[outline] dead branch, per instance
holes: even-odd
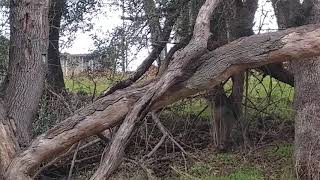
[[[77,144],[72,145],[68,151],[61,155],[57,157],[48,163],[43,166],[34,174],[33,179],[34,179],[39,176],[41,172],[49,167],[55,163],[60,159],[63,157],[64,157],[68,154],[72,152],[76,146],[74,146]]]
[[[192,36],[188,36],[188,37],[184,39],[179,43],[175,44],[169,51],[162,63],[159,70],[159,75],[162,75],[165,71],[169,65],[169,64],[173,58],[174,54],[179,50],[183,48],[188,44],[191,39]]]
[[[104,158],[104,163],[99,165],[100,166],[91,178],[91,180],[100,179],[107,179],[118,166],[124,154],[124,150],[138,122],[142,121],[143,119],[151,109],[153,104],[157,102],[156,100],[164,95],[170,88],[174,88],[177,83],[181,81],[181,80],[190,76],[189,71],[194,71],[197,67],[190,67],[190,64],[194,62],[201,56],[207,52],[207,45],[202,42],[207,42],[210,35],[210,19],[214,10],[219,4],[220,0],[207,0],[201,8],[198,15],[194,28],[193,38],[186,48],[177,55],[176,61],[172,63],[165,74],[160,78],[158,82],[153,86],[143,95],[129,112],[121,125],[114,138],[107,153]]]
[[[139,79],[140,79],[145,72],[149,69],[153,62],[157,59],[159,55],[163,50],[165,48],[168,41],[169,40],[172,29],[173,26],[176,21],[176,20],[180,13],[180,9],[184,8],[184,6],[188,1],[184,0],[179,7],[179,8],[174,11],[175,13],[169,16],[166,20],[164,24],[164,26],[159,35],[157,45],[152,47],[154,48],[153,49],[146,59],[142,62],[134,73],[133,75],[132,75],[127,79],[119,82],[109,88],[98,97],[100,98],[106,96],[120,89],[123,89],[131,85]],[[160,24],[159,22],[155,22],[155,24]],[[153,20],[156,21],[158,20]]]
[[[153,175],[152,176],[153,172],[153,171],[145,166],[142,162],[138,162],[134,160],[126,158],[123,159],[134,164],[141,167],[145,173],[147,177],[147,180],[151,180],[155,179]]]
[[[33,177],[34,180],[38,175],[39,177],[40,173],[47,169],[49,167],[53,165],[57,162],[63,158],[65,158],[69,156],[73,153],[74,153],[76,147],[75,145],[77,144],[74,144],[68,151],[61,155],[57,157],[48,163],[43,166],[37,171]],[[101,141],[101,139],[96,139],[92,141],[91,141],[88,143],[82,146],[77,150],[80,151],[89,147],[90,147],[95,144]],[[76,162],[78,161],[77,159]]]
[[[188,155],[188,154],[180,144],[174,139],[172,135],[165,127],[161,122],[160,120],[155,113],[156,112],[151,112],[152,119],[153,119],[159,129],[163,134],[165,136],[169,137],[172,142],[180,149],[183,153]]]
[[[296,61],[320,55],[320,24],[313,24],[289,29],[282,31],[256,35],[239,39],[205,54],[200,59],[198,49],[190,50],[197,46],[193,41],[189,42],[194,45],[187,47],[178,54],[187,53],[179,58],[174,59],[170,65],[166,73],[161,76],[161,78],[150,82],[146,85],[142,86],[137,85],[114,93],[98,100],[88,106],[76,111],[74,115],[68,118],[34,140],[30,146],[15,157],[7,170],[6,176],[10,179],[27,179],[32,176],[41,163],[54,159],[53,154],[57,156],[61,154],[68,148],[82,139],[94,135],[118,124],[127,116],[134,111],[139,112],[132,108],[138,108],[135,103],[144,101],[151,102],[150,99],[140,98],[148,92],[148,96],[154,97],[149,109],[148,105],[145,112],[142,113],[140,119],[150,109],[157,109],[183,98],[207,89],[210,89],[236,72],[242,71],[248,68],[255,68],[267,64],[285,61]],[[179,81],[170,80],[170,77],[176,74],[181,75]],[[156,97],[149,93],[154,91],[159,96]],[[186,71],[188,75],[182,74],[182,70]],[[172,88],[167,87],[172,84]]]
[[[72,178],[73,169],[74,167],[77,155],[79,149],[81,144],[81,141],[79,141],[76,149],[74,153],[73,157],[69,171],[68,178],[68,180],[71,180]]]
[[[160,140],[152,150],[146,155],[142,158],[142,162],[143,161],[147,158],[150,158],[160,147],[165,141],[167,136],[168,135],[164,134],[163,135]]]

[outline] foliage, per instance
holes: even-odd
[[[0,74],[1,78],[5,76],[8,65],[9,51],[9,40],[3,36],[0,35]]]
[[[1,1],[0,2],[0,36],[3,35],[8,36],[9,34],[9,0],[3,0]]]
[[[62,47],[68,47],[75,38],[76,33],[80,30],[83,31],[90,31],[93,27],[92,19],[98,14],[100,13],[101,8],[103,5],[103,1],[99,0],[63,0],[65,3],[63,11],[63,14],[61,23],[60,36],[66,38],[66,39],[65,43],[62,39],[60,39],[60,43]]]
[[[92,37],[94,41],[95,48],[96,49],[92,52],[93,56],[97,56],[101,57],[100,62],[105,69],[116,71],[121,68],[123,72],[126,71],[128,67],[129,62],[133,60],[136,56],[139,51],[143,46],[145,44],[144,39],[132,33],[131,26],[125,27],[116,27],[112,33],[106,33],[103,38],[97,35],[93,35]],[[133,51],[129,51],[131,50],[136,49]]]
[[[91,53],[95,56],[101,56],[101,64],[106,68],[115,71],[121,68],[123,72],[127,71],[129,63],[136,58],[137,53],[143,48],[147,47],[148,43],[147,32],[146,19],[143,10],[143,3],[135,0],[125,1],[111,1],[109,2],[112,7],[122,12],[122,24],[116,27],[110,32],[105,33],[101,35],[93,34],[92,38],[94,41],[95,50]]]
[[[1,0],[0,3],[0,7],[9,7],[9,0]]]

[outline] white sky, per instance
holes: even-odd
[[[120,18],[121,12],[110,10],[104,14],[99,15],[93,19],[94,29],[90,32],[78,32],[72,46],[62,51],[67,52],[72,54],[89,53],[93,48],[93,41],[90,36],[90,34],[97,33],[99,34],[105,32],[110,31],[116,26],[121,24],[122,22]],[[259,32],[262,33],[268,31],[277,30],[277,24],[275,19],[273,9],[270,0],[259,0],[259,7],[255,16],[255,24],[254,29],[257,34],[259,31],[259,27],[263,24],[262,30]],[[144,59],[148,54],[145,49],[144,51],[139,53],[136,60],[132,61],[129,65],[129,69],[132,70],[136,69],[138,66]]]
[[[72,46],[68,48],[62,50],[62,52],[66,52],[72,54],[82,54],[89,53],[93,50],[94,46],[94,42],[90,36],[90,35],[95,34],[102,35],[106,33],[106,32],[110,32],[117,26],[122,25],[122,21],[121,18],[122,12],[109,8],[105,8],[104,13],[100,14],[94,18],[92,20],[94,28],[89,32],[86,32],[78,31],[76,35],[76,39],[72,42]],[[142,50],[144,51],[139,52],[136,59],[133,59],[129,64],[128,70],[135,70],[140,64],[148,55],[148,51],[146,50]]]
[[[101,35],[107,32],[109,32],[118,25],[122,24],[120,17],[122,13],[113,9],[109,8],[105,8],[104,12],[98,15],[92,19],[94,27],[90,32],[84,32],[80,31],[76,33],[76,37],[72,44],[69,48],[64,49],[61,51],[73,54],[80,54],[89,53],[94,47],[93,41],[89,35],[96,34]],[[259,7],[255,16],[255,22],[254,29],[256,33],[259,33],[259,28],[263,23],[262,31],[261,29],[260,33],[270,31],[274,31],[278,28],[277,25],[272,6],[270,0],[259,0]],[[137,56],[137,58],[131,62],[130,62],[129,66],[129,70],[135,70],[148,54],[148,50],[141,50]],[[0,26],[3,19],[0,12]]]

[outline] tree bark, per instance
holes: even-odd
[[[0,180],[4,179],[4,175],[8,166],[18,151],[19,147],[14,135],[11,123],[15,123],[13,122],[7,121],[6,116],[6,110],[4,106],[3,100],[1,100],[0,107],[0,135],[1,139],[0,144]]]
[[[176,44],[171,48],[162,62],[159,70],[158,76],[160,76],[165,72],[173,58],[175,53],[186,46],[187,46],[187,45],[191,39],[191,36],[188,37],[185,37],[187,38],[180,40],[182,41],[177,44]]]
[[[7,119],[15,122],[16,127],[14,130],[18,138],[20,145],[24,146],[28,145],[31,139],[32,125],[32,121],[38,107],[39,102],[43,89],[43,84],[46,71],[47,60],[48,40],[48,0],[37,0],[35,1],[11,1],[10,6],[10,41],[9,70],[7,78],[8,82],[6,90],[5,101],[7,108]]]
[[[304,24],[305,24],[305,22],[306,16],[308,12],[305,12],[302,5],[301,5],[299,0],[292,0],[288,1],[280,0],[272,0],[272,4],[277,18],[277,22],[280,29],[284,29],[294,27],[300,26]]]
[[[295,162],[296,174],[299,179],[320,179],[319,161],[320,159],[320,146],[318,128],[320,128],[319,113],[320,93],[318,90],[320,87],[320,66],[319,57],[314,57],[305,62],[293,62],[290,64],[293,72],[295,83],[294,82],[295,89],[294,106],[296,111],[295,124]],[[315,23],[320,23],[320,2],[317,0],[305,0],[301,6],[299,0],[293,0],[289,2],[282,1],[272,2],[275,8],[279,26],[285,28],[294,27],[302,24]]]
[[[294,76],[295,78],[295,97],[294,102],[296,112],[295,123],[295,163],[297,175],[300,179],[320,179],[319,173],[320,173],[319,167],[320,153],[320,144],[319,140],[320,134],[319,135],[320,121],[319,106],[320,100],[319,96],[320,96],[319,90],[320,86],[320,67],[319,58],[314,58],[306,62],[301,63],[297,63],[291,64],[295,70]]]
[[[31,138],[31,127],[33,116],[37,109],[42,91],[42,87],[46,70],[48,41],[48,0],[38,0],[34,1],[10,1],[10,58],[9,69],[5,85],[5,93],[0,100],[0,136],[1,140],[0,145],[0,179],[4,179],[6,170],[13,158],[20,149],[18,140],[21,146],[27,146]]]
[[[157,101],[162,96],[171,88],[175,88],[175,84],[191,75],[187,73],[195,67],[188,67],[188,65],[207,52],[207,45],[202,42],[207,42],[210,35],[210,18],[214,10],[219,3],[219,0],[214,1],[210,0],[207,0],[200,10],[195,25],[193,37],[191,41],[184,50],[177,55],[177,61],[173,62],[166,73],[160,78],[158,82],[145,93],[128,113],[124,121],[118,130],[112,142],[108,151],[103,158],[103,162],[91,178],[91,180],[104,179],[108,179],[120,163],[126,146],[137,123],[141,121]]]
[[[7,170],[6,176],[9,179],[27,179],[34,174],[41,164],[63,153],[68,148],[82,139],[93,135],[119,124],[125,117],[139,120],[148,110],[161,108],[180,99],[202,91],[211,89],[228,78],[233,74],[244,70],[248,68],[255,68],[264,65],[288,60],[295,61],[320,55],[320,25],[316,24],[294,28],[283,31],[251,36],[237,40],[210,52],[205,51],[199,51],[198,46],[203,46],[205,39],[200,39],[197,43],[193,41],[184,49],[179,53],[180,55],[172,61],[166,73],[159,78],[147,83],[147,85],[135,85],[102,98],[90,105],[79,110],[72,116],[57,125],[45,133],[36,138],[28,148],[15,157]],[[140,111],[139,118],[133,117],[133,112],[137,112],[138,105],[146,101],[151,103],[142,108],[147,110]],[[204,37],[205,32],[201,33],[196,33],[196,37]],[[199,25],[207,24],[204,22],[200,22]],[[198,55],[204,53],[203,57]],[[149,101],[150,96],[154,97]]]
[[[60,35],[60,30],[61,20],[65,4],[65,0],[51,0],[50,4],[49,17],[49,28],[50,26],[49,35],[49,39],[48,60],[48,69],[47,80],[50,87],[51,88],[56,92],[62,92],[65,88],[64,80],[60,59],[59,43]]]
[[[232,129],[235,125],[237,120],[243,123],[240,119],[242,118],[241,107],[243,96],[244,72],[240,72],[233,76],[232,77],[232,95],[228,98],[224,92],[223,87],[220,87],[208,93],[207,100],[211,108],[212,116],[212,138],[216,149],[220,151],[226,151],[228,146],[231,145],[231,135]],[[258,2],[257,0],[251,0],[244,3],[240,0],[234,0],[232,1],[225,1],[221,7],[227,7],[226,9],[222,9],[223,14],[217,14],[218,17],[212,18],[219,20],[224,19],[224,21],[215,23],[216,27],[211,28],[216,39],[221,42],[227,42],[241,37],[253,35],[252,25]],[[216,43],[216,46],[220,46],[224,44]]]
[[[211,123],[212,121],[211,133],[213,140],[213,144],[216,150],[223,152],[224,151],[228,150],[228,149],[231,144],[231,132],[230,132],[233,126],[236,121],[236,117],[234,116],[232,104],[230,102],[224,90],[222,85],[218,85],[212,90],[209,93],[207,99],[209,107],[214,111],[211,115]]]

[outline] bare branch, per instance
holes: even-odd
[[[86,137],[94,135],[118,124],[127,116],[128,112],[132,112],[138,100],[142,101],[141,97],[151,90],[149,88],[155,88],[160,91],[165,90],[155,85],[171,77],[167,73],[180,73],[185,67],[189,75],[179,81],[170,81],[172,88],[166,89],[161,96],[157,97],[150,109],[156,109],[167,105],[180,99],[204,90],[210,89],[235,73],[250,68],[255,68],[267,64],[285,61],[296,61],[320,55],[320,24],[315,24],[284,30],[284,31],[255,35],[237,40],[207,53],[201,57],[193,58],[194,61],[186,61],[187,56],[182,56],[181,59],[174,59],[170,65],[167,72],[159,80],[157,79],[142,87],[138,85],[119,91],[98,100],[92,104],[79,110],[72,116],[57,125],[44,134],[40,135],[29,147],[18,155],[12,162],[7,172],[8,179],[16,179],[16,177],[25,177],[25,179],[33,174],[43,161],[47,161],[54,158],[52,154],[58,155],[78,141]],[[179,62],[189,62],[188,66],[172,66],[178,64],[177,60],[182,60]]]

